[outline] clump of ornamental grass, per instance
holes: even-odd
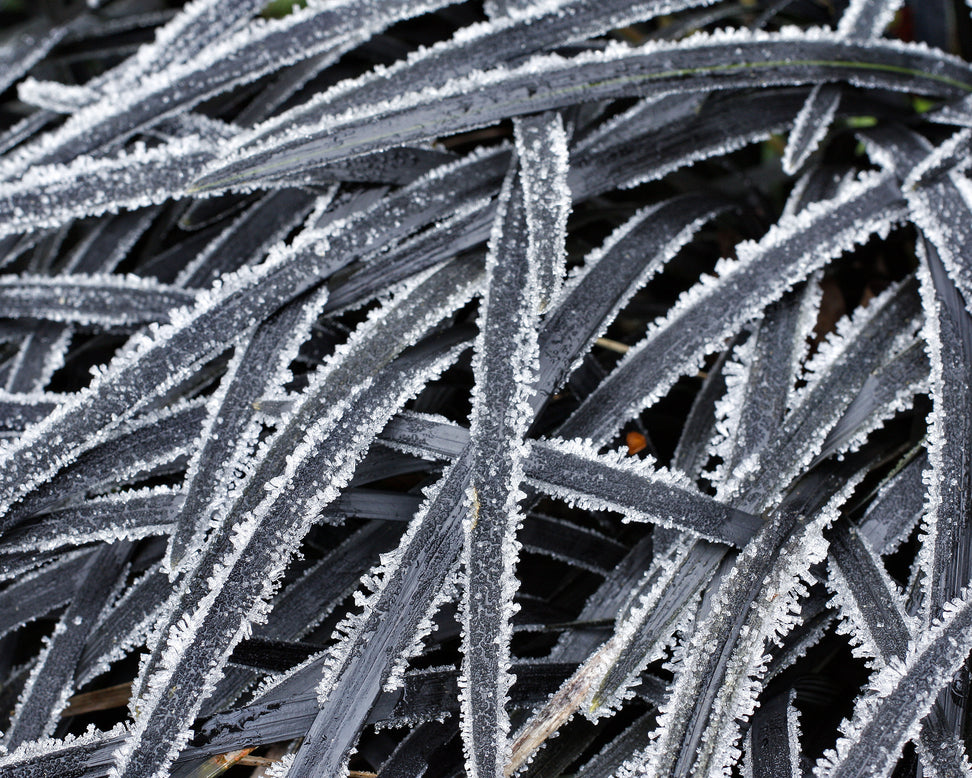
[[[114,0],[78,2],[2,0],[0,27],[0,776],[73,778],[237,775],[406,778],[458,776],[969,776],[972,551],[972,75],[969,9],[960,2],[707,0],[310,0],[297,6],[264,0]]]

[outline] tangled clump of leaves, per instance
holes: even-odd
[[[281,775],[479,776],[970,775],[968,657],[972,647],[972,463],[972,259],[972,65],[912,36],[944,46],[969,24],[961,4],[861,0],[839,3],[690,0],[313,0],[293,9],[261,0],[116,1],[0,10],[11,26],[0,46],[0,663],[3,777]]]

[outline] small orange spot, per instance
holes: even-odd
[[[648,444],[646,437],[642,434],[636,431],[632,431],[627,433],[625,438],[628,449],[628,454],[629,456],[637,454],[646,448]]]

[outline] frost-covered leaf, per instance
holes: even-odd
[[[148,490],[123,491],[104,497],[88,500],[78,505],[53,511],[38,518],[35,523],[19,527],[5,533],[0,553],[38,552],[93,543],[111,543],[121,540],[168,534],[172,531],[171,512],[181,495],[168,488],[156,487]]]
[[[227,159],[214,164],[196,185],[201,188],[240,186],[253,179],[303,163],[324,164],[395,145],[413,143],[489,125],[499,119],[564,107],[579,102],[678,91],[698,92],[758,85],[792,85],[845,80],[855,85],[921,92],[938,96],[960,95],[964,83],[972,84],[972,75],[961,61],[949,61],[948,71],[925,81],[927,53],[920,48],[885,42],[856,43],[822,31],[809,34],[788,31],[775,34],[740,32],[696,36],[683,44],[658,43],[633,49],[618,47],[569,59],[555,55],[539,56],[516,68],[499,68],[456,79],[441,87],[399,96],[366,111],[354,110],[291,127],[272,140],[245,145]],[[944,62],[936,60],[938,71]]]
[[[814,87],[797,116],[788,139],[782,162],[784,170],[791,175],[797,173],[809,157],[817,148],[826,135],[832,122],[841,99],[840,87],[830,84],[822,84]]]
[[[923,473],[927,468],[927,457],[922,453],[913,457],[888,479],[881,487],[874,501],[861,520],[860,532],[869,544],[883,554],[891,553],[904,541],[918,523],[924,510],[924,494]]]
[[[516,120],[514,126],[530,252],[536,257],[537,284],[542,303],[541,311],[547,308],[552,298],[556,297],[562,287],[566,258],[566,229],[570,206],[570,192],[567,186],[568,156],[567,137],[561,116],[554,111],[534,117],[521,117]]]
[[[897,588],[891,581],[879,556],[859,533],[845,524],[838,522],[829,533],[831,558],[831,586],[835,592],[833,602],[838,605],[858,652],[877,660],[878,668],[906,659],[909,643],[916,632],[914,622],[905,614],[903,598]],[[970,771],[960,744],[947,729],[943,711],[936,705],[923,723],[917,740],[923,761],[936,773],[946,775],[966,775]]]
[[[9,30],[0,43],[0,91],[4,91],[24,75],[71,31],[71,23],[50,26],[48,19],[40,18]]]
[[[816,460],[832,428],[850,412],[851,403],[864,391],[878,392],[872,379],[890,356],[909,346],[920,315],[919,301],[913,280],[890,288],[836,331],[833,337],[818,350],[810,364],[814,376],[796,397],[797,406],[791,410],[765,446],[749,455],[719,487],[723,497],[740,495],[739,505],[745,509],[763,508],[774,500],[772,492],[793,481],[798,474]],[[888,379],[888,399],[896,409],[901,386]],[[905,396],[910,399],[914,389],[905,370],[904,386]],[[922,375],[919,362],[919,381]]]
[[[926,578],[927,595],[924,606],[924,620],[930,622],[954,593],[966,586],[970,577],[969,561],[963,551],[967,546],[969,515],[967,479],[972,477],[966,464],[969,430],[966,399],[970,391],[969,360],[972,353],[972,320],[961,295],[948,279],[935,247],[925,242],[921,252],[929,270],[922,273],[922,291],[929,314],[923,331],[932,365],[931,384],[935,410],[929,435],[929,471],[926,476],[927,494],[923,546],[920,558]]]
[[[525,448],[523,439],[532,420],[530,396],[538,368],[538,329],[545,296],[549,298],[559,260],[550,255],[563,253],[563,239],[543,221],[562,219],[555,209],[565,199],[562,192],[554,205],[537,201],[544,176],[539,147],[528,136],[540,129],[530,122],[518,126],[518,161],[505,180],[487,254],[486,281],[473,366],[477,387],[473,396],[470,429],[469,517],[464,524],[463,573],[463,672],[461,688],[462,731],[469,775],[501,778],[508,755],[509,716],[506,705],[513,678],[509,675],[512,603],[515,590],[515,567],[518,555],[516,535],[524,520],[519,504]],[[566,156],[566,137],[558,139]]]
[[[7,526],[15,526],[34,514],[49,510],[66,498],[99,488],[106,489],[126,483],[158,466],[173,462],[186,454],[199,433],[205,413],[202,403],[197,400],[182,403],[165,410],[149,414],[123,427],[93,446],[69,466],[60,471],[49,483],[17,504],[3,522]]]
[[[627,518],[676,528],[730,545],[741,545],[747,542],[759,525],[758,517],[732,508],[697,492],[676,475],[644,463],[623,462],[612,456],[599,456],[591,446],[581,441],[530,441],[523,465],[525,479],[538,491],[581,506],[621,512]],[[383,442],[428,458],[447,459],[460,456],[469,436],[469,431],[445,420],[402,414],[387,426],[381,436]]]
[[[627,418],[656,400],[682,375],[696,368],[705,354],[718,346],[719,342],[796,283],[822,266],[826,261],[850,249],[874,233],[885,233],[901,212],[901,198],[889,176],[867,176],[833,199],[812,205],[794,216],[785,217],[760,242],[737,245],[738,260],[724,260],[716,269],[717,277],[708,277],[683,296],[667,316],[652,326],[646,338],[631,349],[614,371],[584,402],[570,423],[561,430],[562,435],[574,437],[597,437],[611,432]],[[593,419],[611,420],[609,426],[597,427]],[[714,309],[723,313],[719,316],[709,315]],[[599,412],[587,414],[588,408]],[[629,391],[636,384],[638,391]]]
[[[22,743],[51,735],[58,717],[73,689],[73,675],[87,636],[111,596],[131,550],[130,543],[120,542],[105,547],[89,556],[82,571],[78,575],[78,589],[69,606],[62,616],[33,668],[13,714],[11,725],[5,734],[5,746],[14,748]]]
[[[0,637],[21,626],[43,616],[71,600],[78,586],[78,577],[83,571],[94,550],[87,549],[71,554],[64,554],[50,564],[22,576],[0,593]]]
[[[0,181],[0,236],[60,226],[72,219],[134,209],[161,203],[168,199],[182,197],[194,176],[214,155],[213,145],[197,136],[191,136],[154,148],[140,146],[112,157],[97,159],[82,157],[69,163],[35,166],[14,181]]]
[[[480,73],[498,63],[519,64],[534,54],[571,42],[598,35],[614,27],[690,7],[709,4],[714,0],[599,0],[556,0],[535,5],[529,13],[512,15],[488,24],[480,24],[462,29],[451,40],[417,53],[392,67],[369,73],[359,79],[343,82],[318,96],[257,126],[236,140],[234,147],[258,146],[272,150],[279,145],[279,135],[298,125],[308,126],[332,116],[356,112],[358,105],[398,101],[403,92],[430,91],[462,76],[478,78]],[[252,180],[276,178],[308,164],[319,165],[326,161],[311,150],[297,159],[271,153],[260,155],[261,164],[250,163],[248,174]],[[205,186],[214,184],[213,173],[200,182]],[[235,175],[234,183],[248,179]]]
[[[905,742],[913,736],[921,720],[933,706],[939,693],[966,660],[972,647],[972,610],[967,592],[962,598],[948,603],[941,618],[911,641],[904,657],[888,664],[871,679],[868,693],[860,699],[851,718],[842,724],[842,733],[835,750],[828,751],[813,770],[816,776],[824,777],[860,775],[868,772],[887,773],[892,769]]]
[[[94,275],[62,275],[55,277],[30,276],[0,277],[0,305],[5,316],[11,318],[34,318],[75,324],[86,327],[116,327],[135,328],[154,322],[166,323],[172,310],[193,304],[196,298],[193,293],[159,284],[147,279],[129,275],[98,274]]]
[[[257,400],[277,389],[290,378],[289,366],[326,298],[324,294],[316,293],[309,300],[299,299],[287,305],[256,328],[255,332],[238,346],[218,389],[207,404],[207,418],[201,430],[202,444],[189,465],[184,483],[184,495],[181,505],[171,515],[173,525],[165,562],[172,571],[180,567],[184,556],[195,553],[202,547],[202,536],[212,519],[221,519],[221,512],[218,507],[234,472],[245,467],[245,458],[249,456],[259,434],[259,425],[254,423]]]
[[[773,696],[768,702],[762,703],[754,715],[748,741],[746,760],[751,775],[755,778],[785,777],[797,778],[803,774],[801,760],[799,712],[794,704],[795,693],[790,690]]]
[[[789,127],[806,94],[804,89],[770,88],[754,93],[711,93],[701,96],[681,93],[661,98],[666,104],[659,106],[652,102],[644,109],[645,121],[634,122],[631,128],[615,137],[610,122],[606,123],[604,140],[589,146],[581,142],[573,156],[568,180],[572,193],[588,196],[617,188],[627,188],[659,179],[685,166],[739,149]],[[880,103],[870,101],[863,95],[858,98],[861,110],[879,113],[883,110]]]
[[[813,314],[814,288],[812,283],[799,293],[790,294],[768,308],[748,339],[734,350],[736,356],[725,369],[726,394],[716,405],[722,439],[713,452],[722,459],[722,466],[726,479],[732,479],[735,470],[751,453],[759,451],[770,441],[786,413],[805,340],[808,336]]]
[[[592,344],[631,296],[664,266],[703,224],[724,208],[720,202],[676,199],[638,212],[612,233],[601,247],[587,256],[583,271],[570,279],[547,317],[540,335],[540,385],[550,391],[560,387],[571,371],[579,366],[580,357]]]
[[[593,449],[578,441],[566,443],[551,441],[548,445],[532,444],[525,468],[526,479],[543,492],[582,507],[620,510],[627,519],[646,521],[678,529],[729,545],[743,546],[760,525],[759,518],[734,509],[697,493],[676,474],[641,463],[612,462],[609,457],[599,457]]]

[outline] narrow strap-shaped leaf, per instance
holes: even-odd
[[[274,601],[266,623],[254,627],[254,636],[293,639],[300,638],[318,622],[323,621],[356,584],[369,565],[390,548],[398,533],[397,527],[375,522],[365,526],[328,554],[300,579],[284,589]]]
[[[131,212],[127,212],[102,220],[82,242],[70,253],[61,270],[62,273],[80,274],[89,274],[101,272],[113,272],[120,263],[128,256],[131,249],[158,215],[159,211],[155,206]]]
[[[808,596],[800,602],[802,623],[794,626],[780,641],[779,648],[774,650],[767,666],[765,677],[768,684],[779,678],[780,674],[794,666],[797,662],[806,657],[809,651],[820,644],[832,628],[834,620],[832,612],[827,608],[828,595],[822,584],[813,585]]]
[[[514,679],[509,674],[512,607],[516,586],[515,567],[518,556],[516,535],[524,519],[519,503],[525,453],[524,437],[533,417],[529,394],[537,372],[539,318],[543,303],[542,272],[550,266],[546,281],[553,284],[553,265],[564,252],[565,230],[559,237],[545,225],[545,241],[535,230],[541,228],[539,221],[560,218],[551,203],[533,202],[540,196],[538,181],[528,181],[535,174],[542,179],[540,150],[533,148],[528,137],[535,125],[519,126],[518,146],[530,145],[528,158],[512,167],[501,193],[486,263],[487,282],[479,320],[480,334],[476,340],[473,367],[476,384],[472,399],[470,430],[469,517],[464,525],[463,571],[463,658],[461,691],[462,733],[466,754],[466,771],[472,776],[499,778],[509,753],[509,715],[505,705]],[[561,145],[566,155],[566,137],[561,137]]]
[[[919,187],[933,182],[937,179],[954,172],[966,172],[970,164],[967,155],[967,150],[972,137],[972,130],[966,129],[955,133],[948,139],[941,144],[918,165],[907,177],[904,182],[904,187],[909,189]]]
[[[923,136],[899,126],[883,126],[869,130],[863,134],[863,139],[873,159],[886,169],[894,171],[900,179],[910,182],[902,190],[907,199],[910,217],[933,245],[950,278],[965,300],[968,310],[972,313],[972,277],[965,257],[968,240],[967,227],[972,216],[972,192],[964,175],[954,170],[943,171],[929,180],[910,181],[913,174],[936,164],[943,148],[948,147],[948,141],[936,150]]]
[[[936,249],[949,277],[958,288],[969,307],[968,300],[972,294],[972,275],[968,270],[965,227],[972,216],[972,189],[964,183],[968,180],[959,173],[952,173],[908,191],[909,209],[913,219]]]
[[[60,226],[72,219],[134,209],[161,203],[170,198],[181,197],[197,172],[214,156],[213,146],[195,135],[151,149],[139,148],[96,160],[84,157],[66,163],[34,167],[15,181],[0,181],[0,236]]]
[[[13,28],[0,44],[0,91],[4,91],[22,77],[71,31],[70,24],[51,25],[47,18],[40,17],[26,24]]]
[[[740,373],[727,378],[727,394],[719,406],[720,414],[725,420],[726,440],[717,450],[723,459],[725,472],[730,475],[749,453],[761,450],[775,434],[786,413],[790,390],[795,381],[798,359],[812,323],[804,304],[808,292],[786,296],[766,310],[763,318],[745,345],[737,348],[746,351],[745,367]]]
[[[71,600],[75,595],[78,584],[78,577],[84,569],[93,551],[86,549],[76,553],[64,555],[49,565],[22,576],[15,582],[0,592],[0,637],[23,625],[43,616]]]
[[[928,458],[931,472],[928,477],[924,524],[925,536],[918,559],[924,573],[926,593],[923,616],[926,624],[932,620],[948,600],[968,584],[972,571],[972,553],[969,548],[969,539],[972,534],[972,507],[970,503],[969,480],[972,476],[966,464],[972,432],[968,401],[972,392],[970,365],[972,358],[972,316],[968,312],[966,302],[947,276],[935,246],[925,241],[919,249],[929,271],[921,273],[923,298],[928,315],[923,333],[928,346],[932,372],[931,379],[932,395],[936,410],[929,432]]]
[[[972,647],[972,602],[966,592],[959,600],[950,602],[944,610],[943,617],[911,642],[904,658],[890,663],[872,677],[868,693],[858,701],[853,716],[842,724],[836,749],[828,751],[816,766],[815,773],[823,778],[832,778],[890,773],[904,745],[933,706],[939,693],[964,663]]]
[[[420,350],[388,364],[398,352],[467,300],[479,279],[475,265],[457,263],[419,277],[401,296],[375,313],[343,351],[316,377],[300,405],[270,443],[258,452],[259,464],[244,486],[219,530],[175,599],[175,608],[163,621],[149,658],[142,665],[133,734],[115,756],[119,776],[135,777],[162,773],[186,743],[192,718],[219,675],[233,648],[250,631],[250,623],[265,611],[267,598],[320,508],[335,498],[380,427],[404,402],[457,356],[454,345],[431,355]],[[167,693],[177,674],[184,694]],[[386,367],[381,381],[370,381],[379,367]]]
[[[185,62],[239,26],[263,6],[262,0],[204,0],[186,6],[167,23],[156,31],[154,41],[143,46],[133,55],[114,68],[88,82],[84,87],[74,87],[76,96],[72,110],[78,110],[88,104],[96,101],[106,92],[118,93],[123,88],[132,88],[141,77],[161,70],[175,63]]]
[[[108,669],[111,663],[120,659],[143,642],[169,592],[171,582],[157,563],[131,584],[91,632],[88,637],[78,662],[75,677],[78,687],[82,686]]]
[[[782,165],[785,172],[791,175],[796,174],[826,136],[842,98],[840,87],[833,84],[819,84],[813,87],[805,103],[797,115],[787,141],[782,160]]]
[[[571,206],[571,194],[567,184],[568,160],[567,136],[560,113],[549,112],[533,117],[518,117],[514,122],[514,134],[519,165],[530,251],[537,259],[537,285],[541,300],[541,310],[545,310],[562,287],[566,261],[566,225]]]
[[[719,558],[722,552],[706,543],[678,542],[657,558],[633,590],[626,611],[619,615],[612,636],[590,654],[549,700],[530,717],[517,733],[507,775],[515,772],[580,709],[591,718],[621,703],[624,694],[679,625],[685,614],[684,602],[695,597],[711,576],[714,567],[709,557]],[[695,570],[696,576],[684,575],[688,569]]]
[[[868,380],[893,353],[909,342],[920,315],[920,304],[913,279],[889,289],[856,316],[845,335],[836,337],[816,354],[821,364],[816,382],[808,385],[798,404],[787,416],[763,449],[749,456],[724,485],[727,494],[743,494],[739,507],[752,510],[758,505],[764,509],[775,502],[773,495],[795,479],[819,453],[829,432],[847,411],[851,402],[867,385]],[[892,403],[897,400],[899,387],[894,384],[889,392]]]
[[[574,144],[573,149],[575,154],[586,156],[597,150],[621,147],[636,141],[642,141],[666,127],[692,115],[697,119],[703,104],[710,97],[706,95],[664,95],[648,97],[638,101],[634,106],[602,123]]]
[[[153,322],[167,322],[173,309],[191,305],[195,300],[195,294],[131,275],[102,274],[81,276],[62,275],[54,277],[22,275],[0,278],[0,309],[6,317],[17,318],[25,317],[97,327],[138,327]]]
[[[6,154],[12,149],[38,133],[46,126],[58,118],[56,114],[45,111],[36,111],[21,119],[0,134],[0,153]]]
[[[93,729],[78,737],[69,737],[63,740],[41,740],[37,743],[29,742],[24,744],[8,756],[0,757],[0,769],[13,778],[39,778],[44,775],[56,774],[65,778],[107,778],[109,773],[111,748],[122,740],[125,730],[125,725],[119,725],[109,732],[103,732]]]
[[[861,520],[859,531],[869,544],[883,554],[891,553],[904,541],[919,521],[924,510],[924,487],[922,474],[928,468],[927,456],[922,452],[896,472],[883,484],[874,501]]]
[[[71,552],[65,554],[60,551],[37,553],[33,552],[25,553],[13,553],[5,556],[0,571],[0,581],[7,582],[15,580],[19,580],[47,564],[63,562],[65,556],[72,556]]]
[[[831,584],[843,615],[854,622],[855,634],[860,642],[861,651],[885,664],[894,657],[903,658],[912,635],[899,593],[884,569],[880,558],[861,536],[844,522],[837,522],[829,532],[831,574],[834,578]],[[852,598],[850,602],[843,602],[848,596]]]
[[[58,510],[41,517],[36,524],[19,527],[4,534],[0,552],[38,552],[74,546],[80,546],[95,542],[106,543],[168,533],[172,529],[170,515],[178,493],[166,487],[120,493],[85,501],[77,506]]]
[[[719,503],[695,491],[676,475],[640,462],[610,461],[609,457],[599,457],[594,450],[579,441],[567,443],[552,441],[545,445],[532,444],[525,468],[525,477],[541,491],[550,495],[587,508],[620,510],[626,517],[678,528],[717,542],[740,547],[746,544],[762,523],[759,518]]]
[[[104,609],[131,552],[131,543],[121,542],[104,548],[88,557],[84,569],[79,575],[77,592],[58,624],[33,669],[19,700],[5,739],[5,744],[10,748],[51,734],[58,717],[73,689],[73,675],[86,639],[100,613]]]
[[[634,2],[619,0],[557,0],[536,8],[536,12],[524,16],[504,18],[493,23],[476,25],[463,29],[449,41],[434,46],[390,67],[338,85],[301,105],[275,116],[241,136],[232,146],[240,147],[265,146],[271,149],[278,145],[281,134],[296,126],[310,126],[330,117],[358,112],[360,105],[373,105],[393,100],[403,93],[434,89],[458,78],[494,67],[499,63],[521,63],[530,56],[566,43],[600,35],[615,27],[693,6],[709,4],[713,0],[638,0]],[[297,160],[284,158],[277,154],[262,155],[260,167],[248,171],[253,178],[276,177],[309,164],[315,165],[324,162],[311,152]],[[209,174],[200,181],[202,186],[211,185],[215,179]]]
[[[520,773],[525,778],[534,778],[551,775],[564,775],[572,764],[576,762],[581,755],[587,751],[600,733],[594,724],[578,716],[567,723],[558,737],[549,739],[526,767]]]
[[[843,80],[857,86],[919,92],[937,96],[958,96],[972,88],[972,74],[962,61],[934,56],[934,75],[927,51],[888,41],[853,42],[822,33],[811,35],[783,31],[779,33],[736,32],[694,36],[683,44],[655,43],[632,49],[618,48],[565,60],[559,57],[540,56],[515,69],[500,68],[452,80],[440,89],[408,93],[366,111],[355,111],[291,127],[272,141],[255,143],[214,164],[198,183],[200,189],[242,185],[259,175],[312,160],[316,164],[330,163],[355,155],[486,126],[504,118],[563,107],[574,103],[677,91],[697,92],[760,85],[798,85]]]
[[[581,766],[576,773],[576,778],[597,778],[601,776],[611,775],[649,738],[653,728],[655,715],[654,710],[642,715],[626,728],[622,734],[616,737],[607,744],[593,757]]]
[[[688,771],[696,748],[702,746],[702,759],[717,760],[716,765],[730,758],[727,749],[733,748],[734,717],[748,715],[747,698],[754,699],[753,693],[747,690],[751,682],[748,676],[759,672],[759,665],[749,666],[762,651],[761,641],[770,636],[765,630],[777,630],[781,619],[785,622],[788,617],[786,609],[779,611],[780,603],[774,603],[775,596],[763,613],[755,607],[749,619],[755,623],[745,630],[745,641],[756,641],[748,648],[730,650],[721,640],[736,641],[735,635],[752,600],[740,601],[737,606],[743,610],[723,610],[727,601],[722,598],[705,623],[707,631],[705,639],[695,636],[686,662],[691,669],[678,677],[672,699],[667,708],[668,721],[675,722],[664,730],[663,738],[671,738],[665,747],[645,752],[645,758],[654,765],[653,769]],[[794,440],[812,452],[829,427],[823,421],[823,433],[817,432],[818,443],[798,429],[803,423],[799,419],[813,417],[816,425],[819,406],[834,395],[844,396],[844,406],[854,394],[839,393],[832,384],[847,380],[844,369],[833,370],[828,381],[821,381],[799,407],[790,413],[766,451],[776,450],[780,447],[794,449]],[[898,322],[900,313],[895,305],[914,301],[913,291],[904,286],[895,296],[887,296],[883,304],[877,304],[869,322],[875,334],[881,332],[892,342],[899,335],[886,332],[890,322]],[[786,565],[781,563],[776,570],[772,554],[763,557],[764,575],[774,579],[772,586],[777,593],[788,592],[787,587],[796,586],[795,592],[801,591],[797,579],[787,579]],[[772,542],[765,538],[761,542],[765,547],[782,546],[795,526],[793,516],[787,519],[786,514],[777,512],[772,519],[781,534]],[[742,504],[764,508],[776,502],[768,485],[751,490]],[[675,696],[681,694],[701,697],[707,701],[712,700],[712,714],[705,713],[701,704],[689,715],[679,712],[686,697]],[[717,690],[724,672],[732,672],[735,680],[729,686],[729,701],[717,702]],[[754,538],[744,554],[762,554]],[[738,661],[729,662],[731,653],[749,657],[740,668]],[[780,489],[792,476],[781,477],[777,474],[773,480]],[[871,361],[884,357],[886,347],[871,352]],[[858,387],[864,383],[869,371],[864,370],[855,377]],[[804,552],[820,553],[821,540],[815,545],[810,543]],[[793,564],[804,565],[803,570],[808,569],[809,560],[793,556]],[[750,580],[751,575],[736,579],[732,576],[741,575],[738,564],[728,580]],[[679,755],[673,754],[675,740],[685,738]],[[848,363],[855,364],[861,354],[847,354]],[[713,663],[712,673],[701,671],[705,662]],[[713,652],[714,646],[725,652],[723,660],[718,659],[719,652]],[[757,538],[771,531],[768,527],[763,527]],[[757,628],[755,622],[766,616]],[[775,465],[777,461],[771,458],[768,464]],[[781,456],[795,456],[792,451]],[[704,721],[710,716],[718,721]],[[795,596],[791,593],[780,598]],[[798,571],[797,576],[807,575]],[[838,415],[842,404],[838,403]],[[721,621],[722,627],[714,626]],[[697,722],[693,730],[692,721]],[[759,478],[764,479],[762,471]]]
[[[253,635],[258,638],[290,640],[300,638],[329,616],[354,589],[359,579],[378,558],[380,554],[390,550],[401,533],[400,527],[375,521],[361,529],[331,551],[302,577],[284,588],[272,602],[272,608],[265,623],[253,627]],[[212,694],[202,709],[204,715],[224,708],[259,677],[252,672],[228,667],[225,675],[218,681]],[[307,686],[312,690],[315,684],[311,680]]]
[[[205,416],[205,408],[199,400],[183,403],[166,411],[151,414],[126,427],[94,446],[72,464],[57,474],[46,486],[19,503],[11,513],[0,522],[6,527],[15,525],[31,515],[48,510],[66,497],[82,493],[96,487],[122,483],[160,463],[170,462],[184,455],[197,437]]]
[[[362,268],[339,284],[335,284],[323,309],[324,314],[334,315],[348,308],[353,308],[380,295],[387,285],[399,283],[446,260],[462,255],[473,246],[483,243],[489,236],[489,226],[495,211],[495,203],[483,199],[455,209],[455,213],[432,227],[365,262]]]
[[[659,398],[683,374],[699,364],[705,353],[797,282],[876,232],[885,232],[901,212],[901,197],[888,175],[866,177],[836,198],[811,205],[797,216],[785,217],[759,242],[737,245],[738,261],[724,261],[716,269],[717,279],[707,278],[683,296],[667,316],[651,328],[645,338],[627,353],[612,374],[587,398],[570,421],[558,433],[565,437],[603,437],[611,434],[625,420]],[[603,427],[594,425],[594,418],[607,422]],[[714,310],[725,312],[720,316],[711,315]]]
[[[8,392],[28,394],[42,390],[46,387],[54,373],[63,365],[64,353],[68,347],[71,335],[70,329],[53,322],[38,322],[31,333],[22,341],[18,353],[13,359],[6,377],[5,388]],[[32,419],[39,422],[43,416]]]
[[[659,179],[687,165],[721,155],[766,138],[772,133],[784,131],[790,126],[806,95],[805,89],[767,88],[754,93],[707,94],[697,109],[676,117],[654,130],[649,122],[644,136],[636,136],[628,142],[598,144],[591,147],[582,147],[573,152],[568,181],[574,196],[584,198],[618,188],[628,188]],[[866,94],[856,96],[854,109],[880,115],[887,110],[878,101],[869,101]],[[681,93],[665,99],[692,100],[694,95]],[[634,134],[643,124],[636,121],[629,134]],[[838,115],[842,115],[845,109],[838,109]]]
[[[925,476],[926,496],[922,543],[918,553],[917,569],[921,571],[922,617],[926,626],[934,619],[948,600],[967,585],[972,577],[972,553],[969,546],[972,535],[972,508],[970,504],[968,454],[972,432],[968,406],[972,385],[970,362],[972,358],[972,320],[967,301],[949,277],[936,245],[922,238],[919,242],[919,256],[925,263],[920,269],[923,301],[927,314],[923,332],[931,363],[931,389],[934,411],[929,431],[928,460],[930,467]],[[965,693],[943,695],[942,702],[947,723],[959,732],[969,708],[969,695]]]
[[[174,525],[167,549],[165,563],[170,570],[179,569],[184,557],[201,549],[204,532],[211,517],[219,514],[218,505],[231,473],[243,465],[242,459],[256,442],[258,430],[252,421],[256,413],[254,402],[278,388],[291,376],[288,367],[327,296],[317,293],[308,300],[300,298],[285,306],[257,328],[254,334],[238,347],[218,390],[207,405],[207,418],[201,432],[202,444],[190,462],[184,481],[185,493],[183,502],[171,517]]]
[[[732,351],[731,347],[722,351],[707,372],[701,387],[695,397],[679,437],[678,443],[672,458],[672,468],[685,473],[690,479],[699,478],[710,458],[710,444],[716,436],[718,404],[726,389],[725,366]],[[746,334],[742,333],[736,337],[730,346],[735,346]]]
[[[657,471],[648,464],[627,462],[600,455],[583,441],[530,441],[523,465],[525,479],[540,492],[586,507],[618,511],[631,518],[677,528],[730,545],[743,546],[761,524],[757,517],[718,502],[693,490],[681,479],[665,471]],[[430,419],[419,415],[403,414],[391,422],[382,433],[381,440],[428,458],[447,459],[460,456],[469,434],[465,429],[445,420]]]
[[[896,12],[902,4],[901,0],[852,0],[842,15],[837,28],[837,33],[852,39],[866,39],[879,37],[887,26],[891,23]]]
[[[587,351],[634,293],[659,271],[691,238],[702,225],[723,209],[724,205],[709,200],[692,198],[677,198],[641,210],[611,234],[601,247],[588,255],[582,273],[567,282],[560,297],[546,319],[540,335],[540,369],[539,386],[551,392],[562,386],[570,372],[578,366],[580,356]]]
[[[861,441],[883,421],[894,413],[908,406],[915,395],[925,389],[928,383],[929,365],[927,356],[921,343],[916,342],[872,373],[864,383],[858,395],[827,435],[816,458],[815,463],[839,451],[845,451]]]
[[[270,247],[285,237],[290,230],[306,217],[315,199],[306,192],[298,190],[285,190],[269,193],[241,215],[187,265],[175,280],[175,285],[191,288],[205,288],[224,273],[235,271],[241,267],[263,257]]]

